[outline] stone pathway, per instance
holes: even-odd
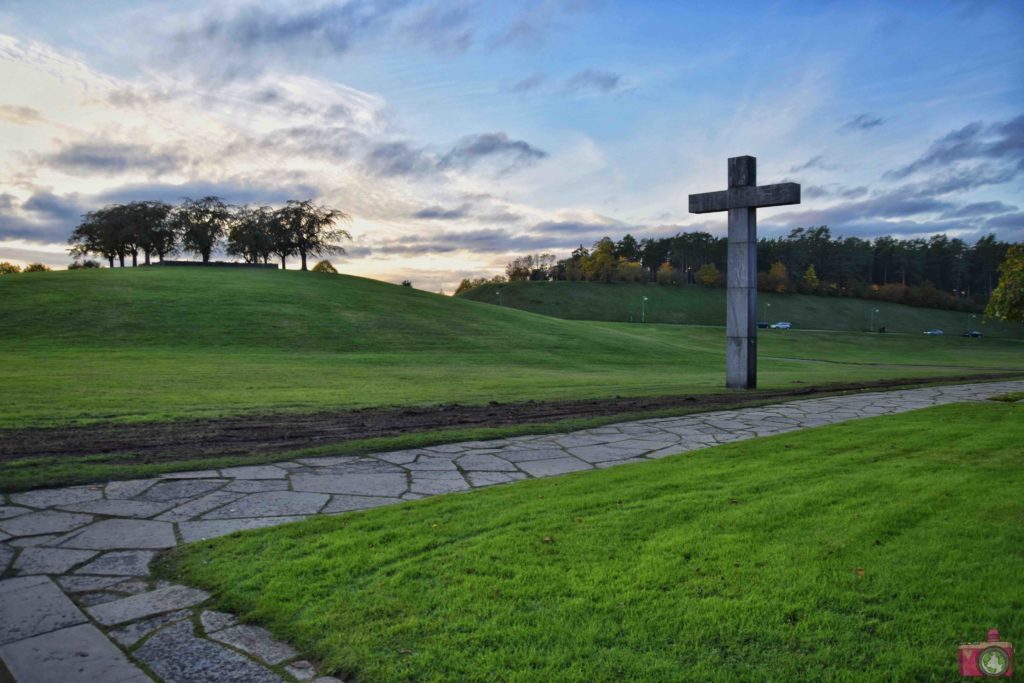
[[[362,456],[305,458],[273,464],[168,474],[162,477],[10,494],[0,499],[0,578],[0,631],[0,657],[18,683],[99,681],[121,683],[161,680],[171,683],[315,681],[333,683],[339,679],[316,676],[315,667],[260,627],[238,623],[234,616],[204,609],[205,591],[153,580],[148,566],[156,553],[181,543],[294,521],[315,514],[334,514],[514,481],[642,461],[739,440],[954,402],[982,400],[998,394],[1024,390],[1024,380],[908,390],[796,401],[763,407],[636,421],[565,434],[460,443]]]

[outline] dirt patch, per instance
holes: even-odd
[[[125,462],[140,463],[290,451],[356,440],[454,428],[493,427],[685,408],[695,411],[709,411],[757,401],[780,400],[838,392],[883,389],[935,381],[921,378],[811,386],[788,390],[679,395],[550,402],[492,403],[485,405],[452,404],[426,407],[386,408],[308,413],[268,413],[225,418],[122,424],[110,423],[73,427],[0,430],[0,461],[36,457],[99,455],[125,455]],[[1017,372],[942,377],[941,382],[948,383],[1019,376]]]

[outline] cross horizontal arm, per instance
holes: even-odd
[[[732,209],[757,208],[796,204],[800,203],[800,185],[796,183],[783,183],[779,184],[752,187],[737,187],[722,191],[689,195],[689,213],[704,213],[726,211]]]

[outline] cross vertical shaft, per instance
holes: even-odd
[[[756,207],[728,208],[727,317],[726,382],[727,388],[754,389],[757,383],[757,337],[756,314],[757,250]],[[756,158],[749,156],[733,157],[728,160],[728,185],[730,189],[756,186]]]

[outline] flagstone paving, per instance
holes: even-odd
[[[762,407],[644,420],[563,434],[468,442],[362,456],[306,458],[273,464],[176,473],[154,478],[17,493],[0,497],[0,658],[18,683],[99,681],[122,683],[161,680],[170,683],[314,681],[336,683],[339,679],[316,676],[315,667],[259,626],[240,624],[234,616],[205,609],[206,592],[153,579],[148,569],[158,551],[186,542],[295,521],[316,514],[337,514],[451,492],[648,460],[734,441],[948,403],[979,400],[1024,389],[1024,380],[871,393],[794,401]]]

